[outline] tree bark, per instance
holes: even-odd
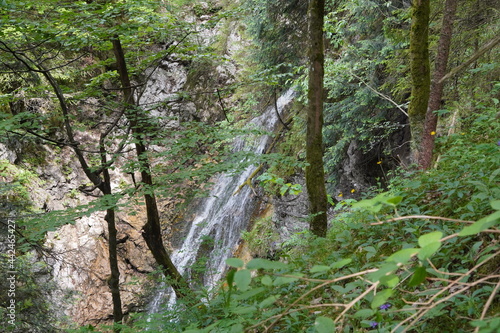
[[[119,280],[120,274],[118,265],[117,254],[117,231],[115,223],[115,210],[112,208],[106,210],[105,221],[107,222],[108,228],[109,237],[108,244],[108,249],[110,268],[111,273],[108,280],[108,285],[110,289],[112,295],[113,309],[113,319],[115,323],[119,323],[122,321],[123,317],[121,297],[119,286]],[[115,329],[115,332],[119,331],[119,329]]]
[[[112,195],[111,182],[108,170],[109,165],[106,160],[106,153],[103,141],[106,135],[101,135],[100,143],[101,163],[104,180],[99,176],[99,172],[92,170],[86,160],[83,152],[79,147],[79,143],[75,140],[72,126],[70,120],[69,109],[68,104],[60,87],[49,71],[45,69],[42,65],[33,63],[35,67],[33,67],[28,63],[32,59],[22,58],[12,50],[12,54],[25,65],[27,69],[41,73],[49,83],[55,93],[62,111],[64,127],[69,144],[75,153],[79,161],[81,167],[89,180],[105,195]],[[123,316],[120,290],[119,287],[119,273],[117,254],[117,242],[116,238],[117,234],[115,220],[115,211],[113,207],[106,210],[105,219],[107,223],[109,236],[108,241],[110,272],[111,272],[108,283],[112,296],[113,308],[113,321],[116,323],[121,323]],[[120,328],[116,328],[113,332],[119,332]]]
[[[327,230],[327,200],[324,176],[323,157],[322,129],[323,125],[323,88],[324,66],[324,54],[323,31],[325,4],[325,0],[310,0],[308,9],[309,65],[308,94],[307,138],[306,141],[306,160],[308,164],[306,168],[306,185],[309,197],[310,209],[310,219],[309,223],[311,232],[320,237],[325,237]]]
[[[100,144],[101,156],[101,163],[104,179],[101,178],[97,172],[91,170],[86,160],[82,151],[78,148],[78,144],[75,140],[69,118],[69,109],[61,89],[52,76],[49,71],[43,71],[42,73],[54,90],[59,101],[63,115],[64,122],[64,126],[70,145],[75,153],[85,174],[100,191],[105,195],[112,195],[111,182],[106,159],[106,153],[103,140],[105,136],[101,136]],[[119,278],[120,274],[118,265],[117,244],[117,234],[114,208],[110,208],[106,210],[105,220],[108,227],[108,253],[110,269],[110,276],[108,280],[108,286],[112,295],[113,311],[113,321],[116,323],[121,323],[123,318],[121,295],[119,287]],[[120,328],[114,328],[115,333],[120,332]]]
[[[444,83],[441,79],[445,76],[447,68],[450,47],[452,38],[453,26],[457,5],[457,0],[446,0],[440,36],[435,63],[435,68],[433,76],[424,127],[423,138],[419,156],[419,167],[423,169],[427,169],[431,166],[434,147],[435,147],[435,136],[437,127],[438,117],[434,111],[439,110],[443,93]]]
[[[140,163],[140,170],[142,182],[145,187],[144,196],[146,206],[147,220],[142,229],[142,235],[145,240],[147,245],[161,269],[163,273],[168,280],[178,297],[184,297],[191,294],[187,283],[172,262],[163,244],[160,220],[155,196],[153,186],[153,182],[150,171],[151,167],[147,155],[147,150],[143,138],[147,133],[141,125],[142,115],[139,109],[135,107],[135,103],[125,59],[124,52],[119,39],[116,35],[112,42],[123,92],[126,111],[125,114],[129,120],[132,128],[132,133],[135,137],[136,141],[135,145],[137,158]]]
[[[410,104],[408,110],[412,140],[412,156],[413,162],[418,163],[424,128],[424,124],[428,103],[430,91],[430,72],[428,42],[429,15],[430,13],[430,0],[413,0],[412,7],[412,20],[410,34],[410,65],[412,84]]]

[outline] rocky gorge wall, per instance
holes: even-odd
[[[52,281],[51,301],[55,315],[63,323],[68,320],[79,325],[93,325],[110,323],[112,319],[112,302],[107,281],[110,274],[108,255],[108,233],[103,211],[77,218],[70,223],[46,234],[44,250],[35,252],[33,261],[43,261],[47,266],[39,275],[39,282]],[[71,148],[48,145],[36,138],[27,140],[14,136],[0,145],[0,159],[7,172],[0,168],[0,181],[7,183],[14,181],[18,172],[29,172],[29,181],[23,183],[27,193],[26,209],[35,214],[52,214],[81,205],[89,204],[95,198],[79,190],[89,184]],[[172,129],[173,136],[181,121],[213,121],[224,117],[218,95],[201,94],[205,90],[224,85],[234,80],[236,66],[230,61],[200,70],[204,65],[196,62],[181,62],[173,56],[161,62],[159,66],[147,70],[138,80],[147,80],[144,90],[137,92],[137,101],[150,111],[150,116],[159,119],[162,126]],[[156,268],[155,262],[142,237],[141,230],[146,220],[143,205],[131,203],[128,207],[120,209],[117,216],[118,244],[118,263],[120,271],[120,288],[124,313],[143,311],[155,282],[151,274]],[[174,199],[158,199],[166,248],[172,249],[170,239],[176,239],[177,221]],[[50,100],[26,98],[20,102],[35,115],[45,116],[57,107]],[[114,192],[133,184],[131,175],[120,171],[123,161],[116,164],[117,168],[110,170]],[[82,145],[92,144],[99,141],[99,133],[95,131],[77,131],[74,138]],[[201,29],[195,36],[207,45],[214,42],[221,26],[217,26],[210,30]],[[93,117],[100,104],[91,99],[84,102],[82,117]],[[195,92],[190,99],[178,99],[179,93],[188,89]],[[239,40],[237,33],[229,32],[227,39],[228,45]],[[133,153],[126,153],[123,159],[133,159]],[[211,17],[194,18],[202,23]],[[153,146],[154,151],[162,151],[163,147]],[[235,46],[226,46],[229,51],[234,50]],[[134,179],[141,179],[137,173]]]

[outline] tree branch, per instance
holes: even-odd
[[[492,49],[498,44],[500,43],[500,34],[497,34],[496,36],[487,43],[480,49],[475,53],[465,62],[449,71],[449,72],[438,81],[438,83],[441,83],[457,74],[465,68],[467,67],[488,51]]]

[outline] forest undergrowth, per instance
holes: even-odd
[[[498,293],[500,286],[500,255],[498,222],[500,218],[500,126],[497,112],[498,100],[494,97],[500,86],[497,82],[493,91],[477,101],[472,112],[464,113],[457,109],[459,120],[452,129],[437,138],[438,146],[434,168],[426,171],[415,170],[410,166],[396,170],[388,175],[391,179],[388,188],[374,188],[360,200],[347,199],[334,205],[335,217],[331,220],[327,238],[315,238],[307,232],[296,235],[283,250],[279,261],[255,258],[247,262],[237,258],[228,259],[227,263],[231,268],[221,286],[214,293],[202,292],[204,302],[189,308],[180,303],[174,308],[146,319],[138,315],[133,326],[123,326],[123,333],[147,328],[151,332],[437,332],[497,332],[500,328]],[[450,112],[443,117],[453,117]]]

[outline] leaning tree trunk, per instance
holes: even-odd
[[[445,76],[447,67],[452,36],[453,25],[457,6],[457,0],[446,0],[440,36],[435,63],[435,68],[432,81],[424,128],[422,144],[419,156],[419,167],[423,169],[427,169],[431,166],[434,147],[435,145],[435,137],[438,119],[437,115],[434,111],[439,110],[443,93],[444,83],[441,79]]]
[[[320,237],[325,237],[327,230],[327,200],[324,176],[323,157],[322,131],[323,123],[323,88],[324,64],[323,26],[324,22],[325,0],[310,0],[308,9],[309,65],[308,96],[307,136],[306,149],[306,160],[308,164],[306,168],[306,186],[309,197],[310,209],[310,229],[312,233]]]
[[[75,140],[72,126],[70,122],[69,107],[62,91],[50,72],[43,68],[40,71],[48,81],[55,93],[60,105],[63,117],[63,122],[69,144],[75,153],[85,174],[92,183],[101,191],[103,195],[112,195],[111,182],[108,170],[109,165],[106,160],[106,153],[103,142],[104,136],[101,136],[100,148],[101,162],[103,170],[104,179],[101,179],[98,172],[92,170],[78,144]],[[113,309],[113,321],[116,323],[121,323],[123,318],[121,295],[119,287],[119,278],[120,274],[118,265],[117,246],[117,234],[115,218],[115,209],[112,207],[106,210],[105,220],[107,223],[109,236],[108,237],[108,247],[110,270],[110,276],[108,280],[108,286],[112,295]],[[120,328],[114,328],[114,332],[120,332]]]
[[[424,129],[424,124],[430,92],[430,72],[428,42],[429,15],[430,13],[430,0],[413,0],[412,19],[410,34],[410,66],[412,83],[411,96],[408,112],[409,116],[412,139],[412,156],[413,162],[418,162]]]
[[[142,233],[147,245],[161,269],[163,273],[168,280],[178,297],[184,297],[191,294],[187,283],[172,262],[163,244],[159,214],[153,188],[153,182],[150,170],[150,164],[148,160],[146,147],[142,138],[147,134],[141,124],[143,114],[136,108],[124,54],[119,38],[116,36],[112,41],[125,102],[126,115],[130,122],[133,134],[136,140],[135,146],[137,158],[140,164],[141,176],[142,182],[145,187],[144,196],[146,206],[147,220],[145,225],[143,226]]]

